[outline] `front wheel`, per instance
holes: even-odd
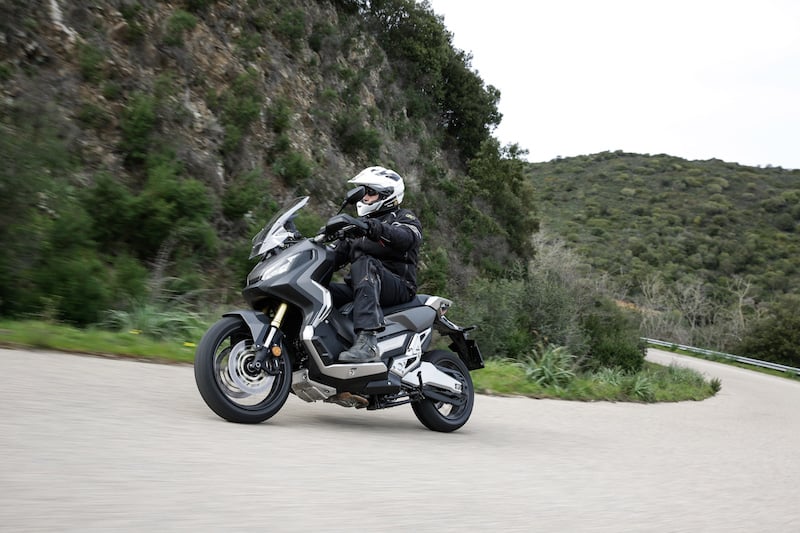
[[[199,344],[195,354],[194,370],[197,387],[205,403],[219,416],[232,422],[243,423],[259,423],[275,415],[284,404],[288,396],[291,383],[291,363],[285,349],[277,359],[270,354],[265,369],[254,370],[250,364],[255,358],[254,340],[247,326],[238,317],[225,317],[212,326],[205,334]]]
[[[447,403],[426,398],[412,403],[412,408],[418,420],[430,430],[443,432],[451,432],[457,430],[467,422],[471,414],[474,402],[474,386],[467,367],[457,355],[451,352],[443,350],[436,350],[423,355],[423,360],[430,362],[443,372],[448,374],[462,383],[462,401],[455,403]]]

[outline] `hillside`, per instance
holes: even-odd
[[[364,1],[358,0],[124,0],[24,2],[0,0],[0,240],[6,250],[0,260],[0,313],[9,314],[41,313],[79,323],[96,322],[104,310],[171,297],[212,302],[235,300],[249,264],[246,259],[252,234],[282,203],[298,195],[311,195],[311,210],[298,223],[305,232],[314,232],[337,207],[347,187],[346,180],[364,167],[377,164],[392,167],[406,178],[408,204],[425,222],[422,281],[425,290],[459,289],[485,269],[486,260],[474,248],[483,239],[492,241],[491,268],[517,260],[512,229],[499,222],[462,228],[463,213],[472,211],[491,221],[495,212],[494,196],[482,193],[480,172],[468,172],[467,162],[487,157],[503,166],[505,159],[489,131],[501,120],[496,105],[500,94],[471,70],[468,56],[451,46],[451,36],[425,3],[403,0]]]
[[[688,284],[702,282],[710,294],[723,293],[738,278],[752,281],[751,296],[761,300],[769,300],[782,293],[798,292],[800,279],[800,171],[777,168],[755,168],[715,160],[690,161],[666,155],[643,155],[619,152],[606,152],[529,165],[527,172],[535,187],[542,227],[565,238],[596,269],[609,273],[626,286],[631,296],[641,295],[642,285],[654,275],[660,276],[669,284]]]

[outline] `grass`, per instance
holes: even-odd
[[[647,362],[644,371],[632,375],[606,368],[594,374],[576,374],[565,380],[537,380],[530,376],[530,365],[513,361],[493,359],[486,362],[486,367],[471,374],[477,392],[484,394],[586,401],[653,402],[668,402],[705,399],[714,395],[721,387],[717,380],[707,381],[698,373],[692,370],[675,366],[665,367]],[[202,328],[184,332],[180,338],[156,338],[136,329],[124,329],[116,332],[98,328],[79,329],[68,325],[38,320],[0,320],[0,345],[7,346],[138,358],[160,362],[192,363],[196,345],[203,333]]]
[[[195,344],[203,333],[199,331],[197,337],[188,337],[184,340],[172,339],[168,340],[151,338],[139,330],[131,330],[116,332],[96,328],[80,329],[66,325],[35,320],[17,321],[0,321],[0,346],[21,347],[100,355],[112,355],[147,359],[163,362],[191,363],[194,358]]]
[[[718,380],[706,381],[700,374],[690,369],[674,366],[667,367],[647,362],[644,370],[636,374],[628,374],[607,368],[593,374],[577,374],[565,384],[542,384],[527,377],[525,365],[503,360],[488,360],[485,369],[471,373],[477,393],[524,396],[534,398],[548,398],[581,401],[609,401],[650,403],[655,402],[697,401],[711,397],[722,388]]]

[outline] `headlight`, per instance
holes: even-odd
[[[292,266],[301,256],[306,254],[298,253],[284,258],[280,258],[273,261],[265,261],[256,266],[250,273],[247,280],[249,284],[264,280],[284,274],[290,270]]]

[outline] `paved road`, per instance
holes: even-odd
[[[224,422],[207,409],[196,391],[191,367],[40,352],[0,351],[0,531],[401,531],[473,531],[800,532],[800,507],[796,488],[800,481],[800,383],[660,352],[651,352],[652,359],[692,366],[723,381],[723,390],[712,400],[674,404],[585,403],[479,396],[470,423],[452,435],[424,430],[408,407],[373,413],[317,403],[309,405],[292,396],[279,414],[267,423],[250,427]]]

